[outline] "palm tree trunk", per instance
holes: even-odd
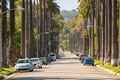
[[[120,0],[119,1],[119,56],[118,67],[120,67]]]
[[[25,57],[25,10],[23,10],[22,13],[22,26],[21,39],[21,46],[22,44],[21,51],[21,56],[24,57]],[[25,8],[25,0],[22,0],[22,8],[26,9]]]
[[[43,57],[43,51],[42,53],[43,47],[43,35],[41,33],[43,32],[43,28],[42,23],[43,25],[42,14],[42,10],[43,12],[42,8],[42,4],[43,2],[42,1],[44,0],[40,0],[40,34],[39,32],[40,36],[40,48],[39,52],[40,50],[39,55],[41,57]]]
[[[34,39],[33,32],[34,34],[33,27],[33,19],[32,6],[32,0],[30,0],[30,44],[29,42],[30,46],[30,54],[29,52],[30,56],[30,57],[34,57],[34,44],[33,41],[34,43]]]
[[[94,49],[94,1],[91,1],[91,13],[92,11],[91,18],[91,57],[95,58]]]
[[[25,57],[28,58],[29,56],[29,41],[28,43],[29,39],[29,33],[28,20],[28,0],[26,0],[25,3]]]
[[[108,50],[107,48],[106,59],[106,63],[110,64],[111,60],[111,29],[112,31],[111,27],[112,23],[111,25],[112,21],[111,23],[112,17],[111,19],[112,13],[111,15],[112,11],[111,10],[112,6],[111,8],[112,4],[111,6],[111,0],[107,0],[107,12],[108,12],[107,16],[107,20],[108,24],[107,23],[108,29],[108,38],[107,43],[108,45],[107,46]]]
[[[105,50],[105,0],[103,0],[102,5],[103,3],[103,7],[102,10],[103,8],[102,15],[102,63],[104,66],[104,62]]]
[[[97,58],[99,61],[100,57],[100,31],[99,33],[100,29],[100,12],[99,11],[100,9],[99,4],[100,6],[100,1],[98,0],[96,0],[96,20],[97,32]]]
[[[39,4],[38,0],[37,1],[37,10],[36,8],[37,12],[37,16],[38,14],[37,19],[38,21],[36,26],[37,28],[37,55],[35,56],[39,57],[40,49],[40,19],[39,15],[40,17],[39,12]],[[34,6],[36,4],[35,1],[35,0],[34,1]]]
[[[108,29],[107,22],[108,24],[107,20],[108,22],[107,16],[108,12],[107,11],[107,3],[108,5],[107,1],[109,0],[105,0],[105,62],[106,64],[107,54],[107,50],[108,48],[107,47],[108,43],[107,45],[108,39]]]
[[[43,57],[46,57],[46,53],[45,48],[46,50],[45,46],[46,48],[45,44],[45,40],[46,42],[45,38],[45,34],[46,36],[45,31],[45,25],[46,27],[45,20],[45,15],[46,17],[45,12],[45,0],[43,0],[43,28],[42,26],[43,30],[43,34],[42,32],[43,38]]]
[[[5,13],[3,14],[2,15],[2,66],[5,67],[7,66],[7,54],[6,45],[7,37],[6,39],[7,31],[7,19],[6,21],[7,14]],[[3,12],[7,10],[6,5],[6,0],[2,0],[1,4],[2,2],[2,7],[1,5],[2,9],[2,13]]]
[[[1,21],[2,23],[1,18],[2,16],[0,14],[0,72],[2,69],[2,30]],[[0,8],[1,10],[1,6],[0,4]]]
[[[118,61],[118,57],[117,44],[117,0],[112,0],[112,47],[111,52],[112,50],[111,60],[111,64],[112,66],[116,66],[118,62],[117,59]]]
[[[16,51],[15,38],[15,11],[13,10],[11,11],[10,12],[10,33],[9,40],[8,53],[8,57],[7,55],[8,59],[8,63],[10,66],[14,65],[14,64],[16,60]],[[15,8],[15,4],[13,0],[10,0],[10,9],[14,9]]]

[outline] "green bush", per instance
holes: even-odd
[[[13,67],[9,68],[2,68],[2,71],[0,73],[2,74],[6,74],[15,70],[14,69]]]

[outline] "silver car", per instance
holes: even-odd
[[[32,70],[33,72],[33,66],[34,66],[30,60],[31,59],[24,58],[26,59],[19,59],[16,64],[15,67],[15,71],[28,70],[31,72]]]
[[[32,63],[34,66],[34,68],[42,68],[42,61],[38,58],[32,58],[30,59]]]

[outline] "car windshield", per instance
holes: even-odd
[[[32,62],[38,61],[38,59],[31,59]]]
[[[29,63],[29,60],[19,60],[17,63],[19,64],[20,63]]]

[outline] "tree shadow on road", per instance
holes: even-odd
[[[116,79],[108,78],[101,78],[95,77],[97,78],[92,78],[86,77],[88,78],[81,78],[83,77],[79,78],[65,78],[51,77],[28,77],[30,78],[26,77],[21,77],[23,78],[16,78],[6,79],[9,80],[120,80],[120,79]]]

